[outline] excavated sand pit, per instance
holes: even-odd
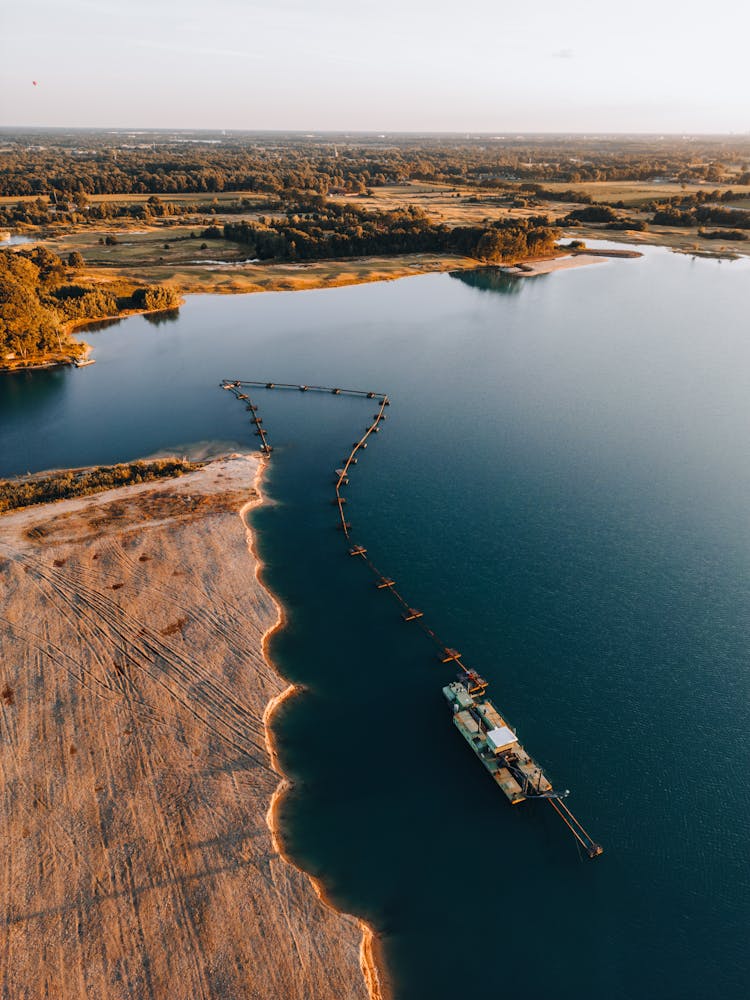
[[[377,994],[368,933],[356,919],[335,912],[320,899],[309,879],[281,856],[266,819],[279,782],[266,737],[263,712],[288,687],[263,657],[263,642],[279,620],[278,606],[260,584],[242,512],[257,499],[258,459],[233,455],[177,479],[143,484],[0,516],[0,751],[2,927],[0,931],[0,995],[4,998],[148,998],[306,998],[363,998]]]

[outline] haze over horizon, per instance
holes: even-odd
[[[313,6],[298,0],[215,0],[208,9],[200,1],[134,0],[122,6],[114,0],[25,0],[24,4],[0,0],[0,123],[4,126],[182,128],[309,131],[745,133],[750,131],[750,83],[744,46],[750,34],[750,5],[731,0],[721,8],[721,31],[713,30],[704,4],[632,0],[624,15],[616,16],[592,0],[572,0],[566,5],[540,0],[531,7],[502,9],[490,0],[471,0],[458,11],[447,0],[383,1],[368,12],[342,0],[320,0]]]

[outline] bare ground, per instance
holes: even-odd
[[[563,256],[524,262],[520,265],[506,266],[500,268],[507,273],[529,277],[603,262],[605,258],[601,256],[590,255],[582,253],[574,256]]]
[[[0,995],[4,998],[118,998],[233,998],[367,998],[362,956],[372,952],[359,922],[324,905],[306,876],[283,859],[265,820],[280,778],[273,768],[264,726],[264,710],[286,687],[263,657],[263,639],[278,621],[278,608],[256,579],[257,561],[248,549],[248,534],[238,511],[252,500],[257,459],[237,455],[175,480],[144,484],[0,516],[0,824],[1,836]]]

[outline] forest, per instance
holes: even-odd
[[[0,366],[19,359],[24,362],[46,357],[73,359],[83,353],[84,347],[69,335],[75,321],[114,316],[126,311],[173,309],[179,305],[179,296],[175,289],[155,286],[135,288],[119,287],[115,284],[104,286],[77,280],[76,273],[83,263],[78,254],[70,254],[67,261],[42,246],[29,250],[16,251],[0,250]]]
[[[512,263],[525,257],[553,252],[559,233],[546,216],[534,216],[523,219],[504,219],[485,227],[451,227],[434,222],[421,208],[414,206],[394,211],[370,212],[349,203],[332,203],[318,197],[311,200],[297,202],[283,219],[262,219],[257,223],[244,220],[223,225],[223,233],[226,238],[247,246],[251,255],[259,259],[304,260],[410,253],[457,253],[483,261]]]
[[[19,132],[0,130],[0,196],[48,196],[54,207],[76,206],[76,195],[197,193],[231,191],[278,194],[295,189],[320,193],[361,193],[384,185],[423,181],[497,187],[524,181],[578,183],[585,181],[640,180],[666,177],[685,182],[750,183],[750,138],[745,137],[510,136],[300,135],[296,134],[127,132],[42,130]]]

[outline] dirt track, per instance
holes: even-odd
[[[239,510],[252,497],[257,460],[238,456],[177,479],[127,488],[0,516],[0,822],[3,850],[0,860],[0,995],[4,998],[171,998],[274,998],[316,1000],[368,997],[359,961],[362,929],[356,920],[334,913],[319,900],[306,876],[279,857],[265,818],[278,778],[271,765],[263,725],[264,707],[286,687],[262,657],[262,639],[277,620],[277,608],[258,582]]]

